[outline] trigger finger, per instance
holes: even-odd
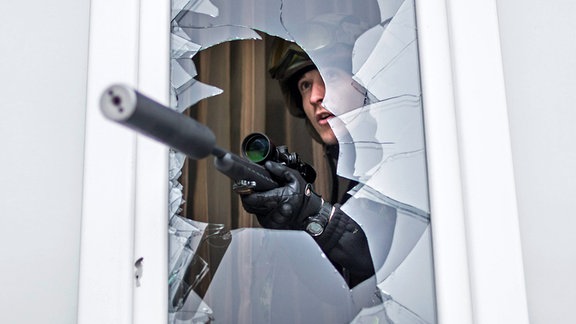
[[[284,178],[284,174],[287,169],[286,166],[280,163],[275,162],[271,161],[267,161],[265,164],[266,169],[274,176]]]

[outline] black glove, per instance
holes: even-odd
[[[259,222],[263,227],[273,229],[304,229],[307,223],[308,217],[318,214],[323,204],[326,204],[321,197],[312,191],[312,185],[306,182],[297,171],[282,164],[270,161],[265,164],[266,168],[281,186],[264,192],[256,192],[240,196],[245,210],[257,216]]]

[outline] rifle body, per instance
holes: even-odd
[[[154,139],[179,151],[196,160],[205,158],[211,155],[215,155],[214,164],[218,170],[235,181],[247,181],[253,183],[253,191],[264,191],[278,187],[278,183],[271,178],[270,174],[264,167],[216,146],[215,134],[206,126],[201,124],[192,118],[179,113],[149,98],[137,91],[125,85],[116,84],[107,88],[102,94],[100,100],[100,108],[105,117]]]

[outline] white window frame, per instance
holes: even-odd
[[[84,186],[78,322],[83,324],[92,323],[167,323],[167,294],[168,149],[160,144],[104,119],[98,107],[99,97],[105,88],[114,83],[125,83],[166,105],[169,101],[169,87],[170,1],[142,0],[92,0],[90,18],[89,72],[88,79]],[[142,276],[137,287],[135,262],[142,257]]]
[[[438,317],[438,322],[443,324],[472,323],[528,323],[528,316],[518,218],[500,45],[496,1],[421,0],[416,1],[422,80],[429,178]]]
[[[494,1],[416,0],[427,147],[438,317],[438,322],[444,324],[481,323],[528,323],[528,317],[509,134],[496,5]],[[163,323],[167,321],[167,246],[168,148],[103,119],[99,110],[98,99],[103,89],[114,82],[126,83],[167,105],[169,96],[169,51],[170,1],[136,0],[92,0],[91,15],[84,189],[79,306],[78,323]],[[140,285],[136,286],[134,262],[143,257]]]

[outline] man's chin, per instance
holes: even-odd
[[[337,138],[332,134],[324,134],[322,137],[322,139],[325,145],[333,145],[338,144]]]

